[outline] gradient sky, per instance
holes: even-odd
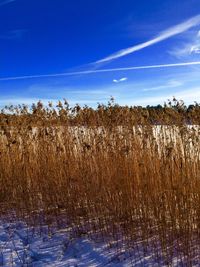
[[[176,64],[188,62],[200,62],[200,0],[194,0],[97,0],[0,0],[0,105],[25,103],[29,104],[40,99],[45,102],[64,98],[68,99],[70,104],[80,103],[95,106],[97,102],[106,103],[112,95],[118,103],[124,105],[152,105],[161,104],[174,96],[179,99],[183,99],[187,104],[200,101],[200,65],[180,66]],[[146,68],[128,70],[125,68],[142,66]],[[109,69],[109,72],[101,72],[102,69]],[[59,76],[62,72],[67,74]],[[158,66],[152,68],[147,66]]]

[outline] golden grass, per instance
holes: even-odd
[[[141,257],[152,253],[158,262],[171,266],[175,257],[185,266],[193,266],[200,261],[200,157],[199,126],[187,126],[185,121],[192,120],[194,124],[199,124],[200,118],[198,105],[190,112],[186,112],[184,108],[179,105],[175,106],[167,106],[163,109],[121,108],[111,102],[108,106],[99,106],[97,110],[77,106],[71,109],[60,102],[58,106],[59,114],[56,110],[44,108],[40,102],[37,107],[33,108],[33,113],[22,107],[13,115],[4,112],[0,113],[0,192],[1,216],[5,215],[14,214],[16,218],[22,219],[35,226],[43,224],[62,226],[63,222],[73,227],[76,234],[86,234],[92,238],[100,238],[107,242],[120,240],[124,242],[128,251],[142,250]],[[163,123],[164,125],[154,126],[151,121]],[[10,112],[14,112],[11,106]]]

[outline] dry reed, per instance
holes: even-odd
[[[117,249],[121,249],[122,243],[133,256],[135,252],[141,259],[146,256],[151,255],[159,266],[165,265],[172,266],[174,259],[184,266],[193,266],[200,262],[200,147],[199,136],[200,108],[198,104],[187,109],[182,102],[174,100],[173,104],[169,102],[163,107],[135,107],[131,108],[117,106],[112,99],[107,106],[101,105],[95,110],[86,106],[82,108],[77,105],[71,109],[67,102],[59,102],[55,110],[50,103],[49,107],[45,107],[39,102],[30,110],[25,106],[9,107],[1,111],[0,118],[0,216],[13,216],[14,220],[22,219],[35,226],[46,224],[60,227],[64,224],[74,229],[74,233],[78,235],[86,234],[91,238],[100,239],[110,243],[114,242]]]

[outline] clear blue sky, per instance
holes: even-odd
[[[200,0],[194,0],[98,0],[0,0],[0,105],[22,103],[29,104],[40,99],[46,101],[67,98],[71,104],[78,103],[93,106],[98,102],[106,103],[112,95],[119,104],[133,105],[162,104],[166,100],[175,96],[179,99],[183,99],[187,103],[200,102],[200,65],[180,66],[176,64],[188,62],[200,62]],[[74,75],[58,76],[53,75],[72,72]],[[142,67],[146,68],[127,70],[126,67]],[[146,67],[146,66],[165,65],[157,68]],[[110,72],[97,72],[103,69],[110,69]],[[121,71],[114,69],[122,67]],[[32,75],[37,77],[23,77]],[[84,73],[88,70],[92,73]],[[9,77],[13,79],[4,80]]]

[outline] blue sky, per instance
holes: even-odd
[[[97,102],[106,103],[112,95],[118,103],[124,105],[151,105],[162,104],[169,98],[175,97],[183,100],[188,104],[195,101],[200,102],[200,4],[199,0],[143,0],[137,1],[127,0],[20,0],[0,0],[0,105],[25,103],[29,104],[40,99],[46,103],[51,100],[55,101],[64,98],[68,99],[70,104],[80,103],[95,106]],[[110,71],[103,72],[104,68]]]

